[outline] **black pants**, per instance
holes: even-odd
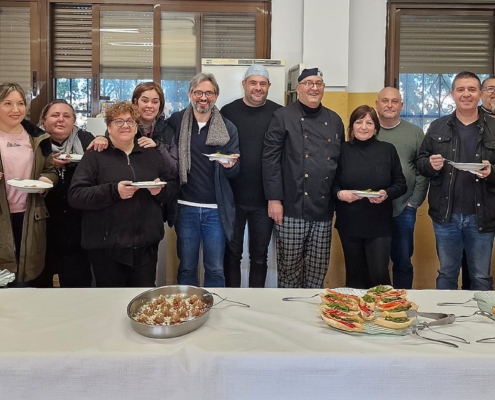
[[[254,207],[250,206],[236,205],[236,214],[233,240],[227,243],[224,260],[225,287],[240,287],[241,283],[241,262],[242,258],[245,227],[247,221],[249,236],[249,254],[250,258],[249,287],[265,287],[267,271],[267,258],[268,250],[273,228],[273,221],[268,215],[268,211],[267,207]]]
[[[389,261],[391,237],[367,238],[360,238],[352,237],[340,234],[344,254],[346,273],[346,286],[354,288],[365,289],[378,285],[389,285],[391,281],[388,267]]]
[[[70,245],[57,248],[53,243],[47,249],[46,262],[46,266],[50,268],[53,272],[58,274],[60,287],[64,288],[91,287],[92,279],[91,266],[88,255],[86,250],[82,249],[80,245]]]
[[[132,266],[117,260],[115,251],[102,249],[93,250],[89,250],[88,253],[93,269],[95,277],[95,282],[97,287],[155,287],[158,244],[146,248],[147,255],[145,263],[136,263]]]

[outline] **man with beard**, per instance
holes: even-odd
[[[219,86],[213,74],[198,73],[190,82],[188,93],[190,104],[186,109],[173,114],[168,121],[174,130],[179,153],[179,170],[180,188],[178,198],[178,207],[175,219],[175,228],[177,236],[177,253],[180,261],[177,280],[179,284],[198,286],[197,272],[200,246],[202,243],[203,261],[205,269],[204,287],[225,287],[223,263],[226,240],[232,240],[235,215],[233,194],[229,181],[239,173],[239,146],[237,130],[233,124],[221,115],[215,104],[219,94]],[[204,155],[218,153],[231,155],[228,162],[212,161]]]
[[[428,180],[417,172],[415,165],[424,136],[422,129],[400,118],[403,105],[401,95],[398,89],[391,87],[386,87],[379,92],[375,103],[381,127],[379,135],[379,140],[391,143],[396,147],[407,184],[407,191],[404,195],[393,201],[393,228],[390,257],[392,261],[393,281],[394,288],[411,289],[413,281],[413,266],[411,260],[414,250],[414,231],[417,210],[425,200],[428,188]]]
[[[287,287],[321,288],[329,265],[331,233],[331,222],[334,211],[334,201],[331,195],[331,189],[337,168],[341,144],[344,140],[344,128],[341,118],[333,111],[320,104],[324,94],[323,75],[318,68],[304,69],[298,78],[297,91],[299,100],[275,112],[265,137],[263,155],[263,175],[265,194],[268,201],[268,214],[274,220],[277,233],[277,251],[278,287]]]
[[[249,279],[249,287],[264,287],[267,273],[267,255],[273,227],[273,221],[268,215],[268,205],[264,195],[262,173],[262,162],[263,140],[274,111],[282,106],[267,99],[270,83],[268,70],[264,66],[253,64],[246,72],[242,83],[244,91],[244,97],[224,106],[221,111],[224,116],[235,124],[238,130],[240,149],[242,156],[242,162],[238,177],[231,181],[233,190],[236,209],[236,217],[233,240],[227,243],[224,266],[224,270],[227,287],[240,287],[241,281],[241,261],[243,252],[244,232],[247,221],[249,232],[249,254],[250,258]]]

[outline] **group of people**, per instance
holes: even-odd
[[[333,215],[342,244],[346,273],[346,286],[360,288],[392,283],[397,288],[412,288],[413,278],[414,229],[417,209],[425,199],[429,188],[429,212],[433,223],[440,266],[437,279],[437,289],[456,289],[464,249],[472,290],[492,290],[490,270],[495,227],[495,177],[491,167],[495,157],[495,77],[482,83],[474,73],[463,71],[454,78],[451,93],[456,105],[454,112],[431,123],[427,133],[400,118],[403,104],[399,90],[388,86],[380,91],[374,107],[362,104],[351,113],[346,135],[341,117],[321,104],[325,85],[319,68],[304,69],[297,80],[298,101],[284,107],[267,99],[271,80],[265,67],[254,64],[247,70],[242,83],[245,95],[220,109],[214,105],[221,91],[213,74],[198,73],[189,83],[189,106],[165,120],[162,116],[165,101],[162,87],[152,82],[137,85],[130,102],[119,102],[106,111],[107,132],[97,137],[75,127],[75,111],[66,101],[56,100],[44,107],[38,127],[25,120],[26,108],[25,94],[17,84],[0,85],[0,203],[2,228],[0,265],[16,273],[15,286],[44,286],[56,271],[62,287],[89,287],[94,276],[96,286],[155,286],[158,245],[164,234],[164,220],[176,228],[179,263],[177,283],[198,286],[198,267],[201,248],[205,271],[204,286],[241,286],[241,264],[246,223],[249,231],[249,287],[264,287],[267,274],[267,253],[274,226],[276,233],[278,287],[322,288],[329,265]],[[5,182],[13,178],[38,179],[54,185],[48,192],[32,194],[17,191]],[[455,169],[449,162],[486,164],[474,173]],[[85,154],[79,164],[60,159],[61,154]],[[225,156],[215,162],[205,155],[216,154]],[[388,267],[390,258],[393,265],[391,279]]]

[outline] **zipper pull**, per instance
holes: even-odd
[[[128,155],[126,154],[128,164],[126,165],[130,166],[130,160]]]

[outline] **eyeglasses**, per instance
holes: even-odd
[[[133,128],[137,125],[137,122],[134,120],[127,120],[119,119],[115,119],[110,122],[112,122],[116,125],[115,126],[119,127],[119,128],[124,126],[125,123],[126,125],[127,123],[128,127]]]
[[[203,95],[207,98],[210,99],[217,93],[210,91],[208,91],[204,92],[199,90],[191,92],[193,93],[193,94],[196,98],[200,98],[204,96]]]
[[[304,82],[299,83],[307,88],[307,89],[315,87],[318,89],[320,89],[324,87],[324,83],[321,81],[311,82],[313,81],[307,81],[305,82]]]
[[[495,86],[488,86],[483,89],[481,90],[488,92],[486,93],[490,93],[490,94],[494,92],[495,92]]]

